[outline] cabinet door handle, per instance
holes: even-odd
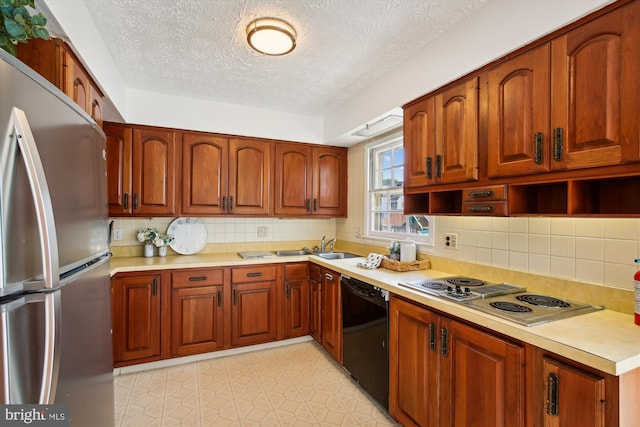
[[[469,212],[493,212],[494,210],[494,206],[490,205],[484,205],[480,206],[470,206],[468,209]]]
[[[492,190],[480,190],[476,191],[472,191],[468,192],[468,196],[472,198],[485,197],[490,197],[494,195],[494,191]]]
[[[448,356],[448,329],[446,328],[442,328],[441,331],[440,339],[441,343],[441,355],[444,357]]]
[[[229,211],[232,211],[234,207],[234,203],[233,196],[230,196],[229,199]]]
[[[534,140],[534,162],[537,164],[542,164],[543,139],[543,133],[539,132],[535,132],[533,140]]]
[[[286,298],[289,299],[290,297],[290,285],[286,285]]]
[[[561,161],[563,156],[563,128],[553,128],[553,146],[554,144],[553,153],[553,157],[555,161]]]
[[[217,293],[217,306],[220,307],[222,306],[222,291],[218,290]]]
[[[158,287],[157,283],[157,279],[153,279],[152,290],[152,296],[157,296]]]
[[[431,179],[433,177],[432,174],[432,158],[433,157],[429,156],[427,157],[426,158],[426,174],[427,178]]]
[[[139,205],[139,198],[137,193],[134,193],[133,198],[133,209],[138,209]]]
[[[221,206],[222,204],[222,210],[225,211],[226,209],[226,197],[224,196],[222,197],[222,201]]]
[[[436,155],[435,164],[435,174],[436,178],[438,178],[442,176],[442,155]]]
[[[193,276],[188,278],[189,281],[203,281],[207,279],[207,277],[205,276]]]
[[[126,193],[124,195],[123,205],[124,209],[128,209],[129,207],[129,195],[130,194]]]
[[[429,326],[429,340],[430,346],[429,346],[431,351],[436,351],[436,327],[435,323],[430,323]]]
[[[332,275],[328,273],[327,274],[326,272],[325,277],[328,281],[333,281],[334,278],[333,275]]]
[[[261,277],[263,273],[261,272],[251,272],[246,274],[247,277]]]
[[[312,212],[311,207],[311,200],[310,198],[306,200],[306,210],[310,213]]]
[[[558,375],[554,373],[550,373],[547,378],[547,405],[546,411],[548,415],[554,416],[558,416],[559,412],[559,379]]]
[[[233,304],[234,306],[237,305],[237,291],[235,288],[233,291]]]
[[[316,198],[314,198],[313,203],[313,210],[316,211],[318,210],[318,202]]]

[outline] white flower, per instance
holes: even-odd
[[[157,247],[161,247],[165,245],[164,241],[161,236],[157,235],[156,235],[153,241],[153,244]]]
[[[139,231],[137,234],[137,240],[141,242],[147,241],[146,240],[146,236],[144,231]]]

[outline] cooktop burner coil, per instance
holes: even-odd
[[[447,289],[447,285],[445,283],[433,281],[424,281],[426,282],[422,282],[418,285],[426,289],[437,290],[445,290]]]
[[[470,278],[462,277],[455,277],[446,279],[446,282],[454,286],[467,287],[472,287],[481,286],[485,284],[482,280]]]
[[[530,307],[523,306],[523,305],[512,302],[506,301],[497,301],[489,303],[489,305],[494,308],[505,311],[516,313],[527,313],[533,311]]]
[[[536,306],[554,308],[563,308],[570,307],[570,304],[560,299],[553,297],[542,295],[531,294],[522,295],[516,296],[516,299],[522,302]]]

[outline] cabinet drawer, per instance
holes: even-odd
[[[285,280],[300,279],[306,279],[308,274],[308,263],[299,263],[285,264],[284,268],[284,272]]]
[[[193,270],[189,270],[172,272],[172,288],[202,287],[205,286],[219,285],[223,284],[224,273],[222,269],[211,269]]]
[[[472,188],[464,189],[462,199],[463,202],[479,202],[501,200],[505,200],[506,189],[504,185],[500,185],[496,186],[490,186],[478,188]]]
[[[472,203],[468,202],[462,204],[462,215],[476,215],[480,216],[484,215],[489,216],[507,216],[507,201],[488,201],[486,202],[474,202]]]
[[[232,268],[232,283],[239,283],[263,281],[271,281],[276,279],[276,274],[277,266],[252,266],[254,267]]]

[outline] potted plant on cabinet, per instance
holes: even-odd
[[[0,0],[0,16],[2,20],[0,27],[0,47],[16,57],[17,51],[16,45],[19,43],[24,43],[33,38],[50,39],[49,33],[45,27],[47,20],[40,12],[34,15],[30,14],[26,7],[35,8],[34,0]]]

